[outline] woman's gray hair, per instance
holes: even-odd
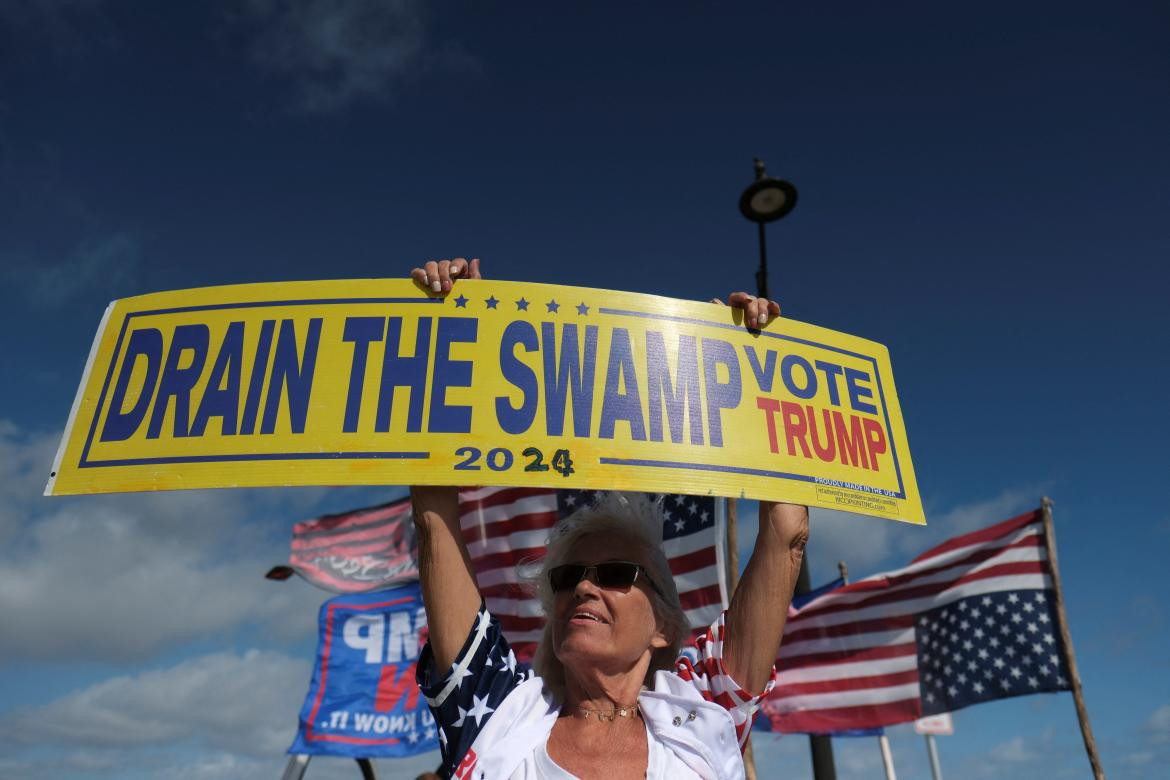
[[[541,564],[536,588],[547,619],[533,659],[534,669],[557,698],[563,700],[565,693],[565,675],[563,663],[556,657],[552,633],[555,595],[548,577],[549,570],[565,562],[578,542],[587,536],[602,535],[615,540],[615,550],[627,551],[632,547],[619,545],[624,542],[643,552],[648,575],[653,586],[646,591],[668,645],[653,652],[644,684],[652,687],[655,671],[673,668],[682,644],[691,628],[682,608],[669,563],[662,549],[663,514],[661,506],[642,493],[600,493],[595,502],[580,509],[557,523],[549,538],[546,555]]]

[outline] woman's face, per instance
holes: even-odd
[[[556,655],[568,671],[594,669],[606,673],[622,673],[632,668],[644,657],[648,659],[654,650],[669,645],[653,609],[650,595],[652,588],[642,572],[631,587],[624,589],[603,588],[597,585],[592,571],[574,587],[556,594],[554,605],[553,643]],[[628,561],[647,566],[645,556],[636,550],[639,546],[619,537],[590,535],[578,541],[565,559],[565,563],[590,565],[610,561]]]

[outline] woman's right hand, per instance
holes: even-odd
[[[448,260],[428,261],[423,266],[412,269],[410,276],[419,284],[432,293],[445,294],[450,292],[456,279],[460,278],[481,279],[479,268],[479,258],[469,260],[461,257]]]
[[[419,576],[428,621],[430,642],[438,670],[443,674],[451,667],[470,631],[481,603],[481,599],[468,553],[460,528],[458,487],[448,486],[412,486],[411,494],[418,544]],[[462,278],[480,279],[479,258],[460,258],[430,261],[411,270],[410,276],[422,288],[433,294],[446,295],[452,290],[455,281]]]

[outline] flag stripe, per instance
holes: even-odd
[[[915,668],[910,670],[881,675],[872,675],[861,677],[852,677],[784,685],[778,684],[772,693],[776,696],[794,697],[817,693],[840,692],[864,689],[873,689],[910,684],[918,685],[918,670]]]
[[[1042,533],[1039,511],[1032,511],[994,525],[949,540],[917,556],[911,563],[914,564],[926,560],[937,558],[950,551],[961,548],[978,546],[996,539],[1010,536],[1013,531],[1023,528],[1029,528],[1032,533]]]

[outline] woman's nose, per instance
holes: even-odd
[[[596,567],[591,566],[586,569],[578,583],[575,590],[581,593],[583,588],[585,592],[595,593],[601,589],[597,578],[598,577]]]

